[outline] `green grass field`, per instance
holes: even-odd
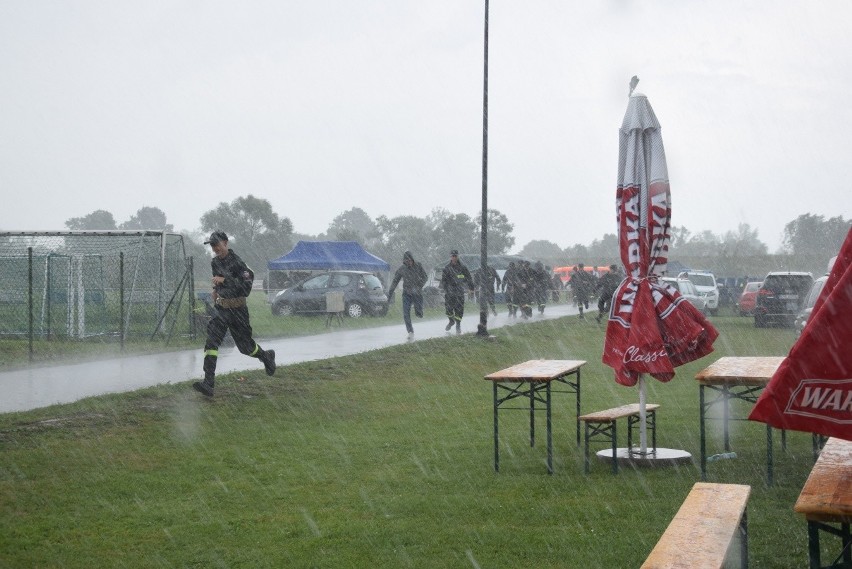
[[[590,475],[583,475],[583,449],[576,447],[572,398],[554,394],[554,476],[546,475],[544,442],[529,448],[527,412],[501,411],[501,473],[493,471],[491,387],[482,376],[530,358],[583,359],[583,412],[637,401],[637,389],[618,386],[600,361],[604,326],[569,317],[497,330],[498,339],[487,343],[471,335],[423,341],[358,355],[280,368],[274,379],[256,371],[220,376],[215,399],[206,401],[186,384],[158,387],[0,417],[0,567],[231,567],[616,568],[639,567],[700,475],[697,465],[638,470],[624,469],[614,477],[607,463],[593,461]],[[810,435],[790,432],[786,452],[776,440],[775,486],[765,486],[765,429],[762,424],[735,422],[731,441],[739,458],[710,464],[708,481],[749,484],[750,567],[788,568],[807,564],[806,524],[791,509],[813,464]],[[785,355],[795,339],[790,329],[755,329],[750,318],[715,317],[720,334],[714,355],[680,368],[669,384],[650,381],[648,401],[662,404],[658,414],[658,445],[699,454],[697,371],[723,355]],[[721,434],[712,430],[708,453],[721,452]]]

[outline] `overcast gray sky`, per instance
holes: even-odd
[[[121,223],[143,206],[160,207],[177,229],[198,230],[200,216],[218,203],[251,193],[266,199],[302,233],[322,233],[336,215],[356,205],[372,216],[426,215],[435,207],[474,215],[481,207],[483,0],[335,0],[157,1],[0,0],[0,230],[63,230],[65,220],[105,208]],[[516,249],[537,238],[565,247],[616,232],[614,200],[618,152],[618,130],[626,107],[629,78],[636,74],[662,125],[673,198],[673,225],[720,234],[749,223],[774,252],[785,224],[803,213],[852,218],[852,193],[849,188],[852,78],[852,1],[640,1],[490,0],[489,206],[504,212],[515,225]]]

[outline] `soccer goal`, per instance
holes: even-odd
[[[13,337],[27,335],[43,339],[104,337],[131,338],[194,333],[192,314],[192,276],[182,236],[176,233],[160,231],[91,231],[37,232],[0,232],[0,335]]]

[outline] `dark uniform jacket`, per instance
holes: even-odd
[[[457,296],[463,296],[465,293],[465,289],[474,290],[474,284],[471,274],[465,265],[460,262],[455,264],[449,263],[444,267],[440,284],[444,290],[446,295]]]
[[[211,261],[212,272],[213,276],[221,276],[225,278],[224,283],[215,287],[216,292],[219,298],[228,299],[248,296],[252,288],[254,276],[253,272],[233,250],[229,249],[228,255],[222,259],[214,256]]]
[[[601,276],[597,284],[597,288],[600,292],[600,295],[606,297],[611,297],[621,283],[622,279],[621,275],[616,272],[610,272]]]
[[[421,294],[423,287],[427,280],[427,274],[420,263],[415,262],[410,266],[404,264],[396,270],[395,274],[388,292],[388,295],[392,294],[400,281],[403,280],[403,292],[409,294]]]

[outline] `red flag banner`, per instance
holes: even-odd
[[[850,229],[820,296],[802,333],[758,400],[749,416],[750,420],[760,421],[777,428],[803,431],[852,440],[852,317],[852,229]]]

